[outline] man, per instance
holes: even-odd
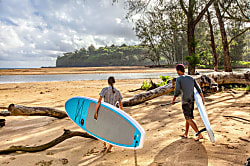
[[[180,76],[176,79],[176,84],[175,91],[172,103],[174,106],[176,97],[181,93],[182,95],[182,108],[184,116],[186,120],[186,129],[184,134],[180,136],[187,138],[188,136],[189,126],[191,126],[197,134],[198,130],[199,131],[196,124],[193,120],[194,118],[193,114],[194,106],[194,86],[202,97],[203,104],[205,104],[205,102],[203,94],[201,90],[201,89],[197,83],[191,76],[185,75],[185,68],[183,64],[178,64],[176,67],[177,74]],[[202,134],[199,134],[195,140],[198,141],[199,139],[203,139],[203,138]]]

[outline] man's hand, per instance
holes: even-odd
[[[204,97],[202,97],[202,101],[205,106],[205,101]]]
[[[175,98],[174,96],[171,104],[174,105],[175,103],[176,96]]]
[[[205,105],[205,99],[203,93],[200,93],[200,95],[202,99],[203,104]]]
[[[98,116],[96,112],[94,115],[94,119],[96,119],[96,121]]]

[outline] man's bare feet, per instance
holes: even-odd
[[[187,138],[188,137],[186,133],[183,134],[179,136],[182,136],[180,137]]]
[[[204,139],[204,138],[200,133],[197,137],[196,139],[195,137],[195,141],[199,141],[200,139]]]
[[[109,146],[109,147],[107,151],[109,153],[113,152],[112,151],[112,147],[114,146],[110,145]]]

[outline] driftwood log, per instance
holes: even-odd
[[[243,73],[223,72],[212,72],[214,73],[210,73],[203,75],[194,76],[195,80],[199,83],[201,87],[211,87],[209,88],[213,90],[211,91],[216,91],[218,87],[218,85],[231,84],[239,84],[250,85],[250,72]],[[169,93],[173,91],[174,91],[175,85],[175,80],[171,81],[166,85],[157,88],[143,93],[137,94],[131,98],[127,100],[123,101],[123,107],[136,105],[152,99]]]
[[[28,107],[20,105],[12,104],[10,104],[8,108],[8,111],[2,111],[2,113],[0,113],[0,115],[5,116],[24,116],[48,116],[57,118],[61,119],[67,117],[67,116],[66,112],[56,109],[48,107]]]
[[[85,132],[81,132],[75,131],[65,130],[64,128],[64,133],[60,136],[53,140],[45,144],[37,146],[12,146],[7,149],[1,150],[0,149],[0,154],[6,154],[13,153],[18,151],[27,152],[37,152],[45,150],[50,148],[62,142],[67,139],[71,138],[75,136],[79,136],[87,138],[95,139],[96,141],[96,138],[90,135]]]
[[[0,119],[0,128],[4,126],[5,126],[5,119]]]

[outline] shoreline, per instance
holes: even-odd
[[[46,75],[75,74],[91,74],[110,73],[143,73],[148,72],[146,73],[166,72],[176,72],[174,68],[151,68],[140,66],[117,66],[113,67],[80,67],[60,68],[40,68],[20,69],[4,69],[0,70],[0,75]],[[197,71],[201,72],[205,72],[214,71],[211,69],[197,69]]]

